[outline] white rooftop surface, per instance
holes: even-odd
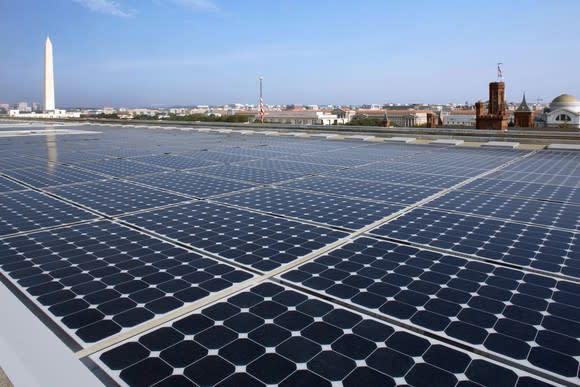
[[[385,138],[384,141],[389,142],[393,142],[408,143],[412,142],[416,140],[416,138],[412,137],[393,137],[389,138]]]
[[[464,140],[446,139],[439,139],[429,142],[432,144],[433,144],[456,145],[454,146],[460,145],[464,143]]]
[[[547,149],[562,150],[579,150],[580,152],[580,144],[550,144]]]
[[[494,141],[490,141],[481,145],[483,147],[504,148],[508,148],[513,149],[519,146],[519,142],[512,142]]]
[[[24,306],[5,286],[0,285],[0,298],[3,312],[0,321],[0,363],[4,371],[15,387],[61,386],[63,381],[63,373],[66,373],[66,379],[73,382],[78,386],[89,387],[102,385],[99,381],[74,355],[66,345]]]

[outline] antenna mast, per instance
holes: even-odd
[[[499,62],[497,64],[497,81],[499,82],[503,82],[503,76],[502,67],[503,63]]]

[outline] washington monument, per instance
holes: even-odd
[[[55,100],[54,83],[53,60],[53,51],[52,44],[49,38],[47,37],[45,42],[44,59],[44,112],[51,112],[55,110]]]

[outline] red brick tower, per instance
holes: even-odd
[[[476,104],[476,129],[482,129],[503,130],[507,129],[508,124],[507,120],[508,116],[506,111],[505,102],[505,83],[501,81],[497,82],[491,82],[489,85],[489,104],[486,112],[481,101]]]

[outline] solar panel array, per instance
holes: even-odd
[[[571,151],[522,151],[354,141],[106,126],[86,126],[97,134],[0,138],[0,277],[16,296],[33,304],[40,318],[53,321],[52,329],[92,368],[105,384],[173,386],[178,385],[375,385],[456,386],[481,385],[536,386],[579,383],[580,337],[580,153]]]

